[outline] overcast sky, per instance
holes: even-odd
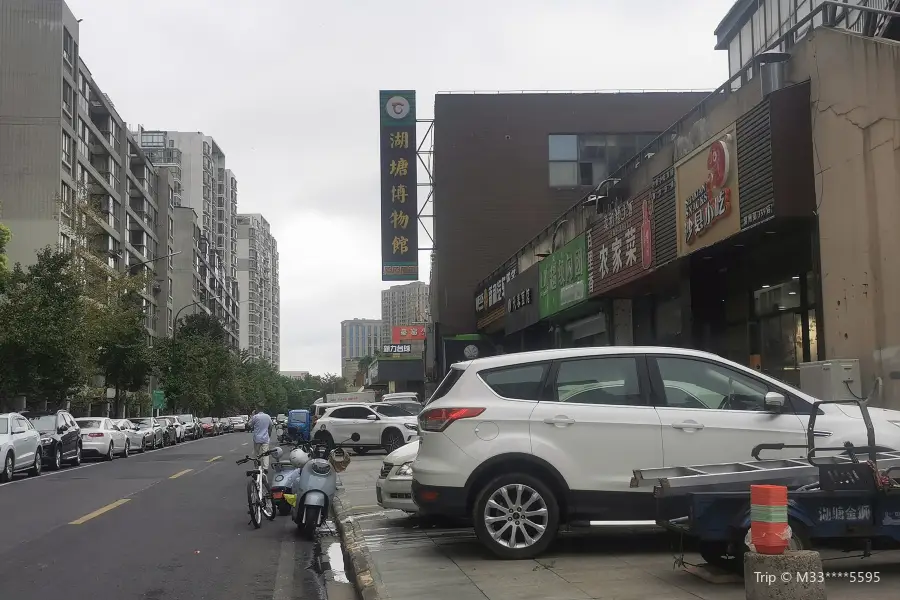
[[[239,182],[239,212],[261,212],[270,222],[279,247],[281,270],[281,369],[340,373],[340,320],[352,318],[380,318],[380,276],[378,136],[380,89],[416,89],[419,117],[432,117],[434,93],[449,90],[562,90],[713,89],[727,79],[727,52],[714,50],[713,31],[734,0],[389,0],[66,0],[80,23],[81,57],[131,127],[205,132],[219,142]],[[428,281],[428,253],[420,253],[421,277]],[[429,238],[420,231],[423,247]]]

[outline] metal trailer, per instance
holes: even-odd
[[[897,547],[900,542],[900,483],[891,473],[900,470],[900,452],[880,451],[875,442],[874,430],[865,401],[816,401],[811,410],[806,445],[760,444],[752,452],[754,459],[744,462],[634,470],[631,487],[652,487],[660,510],[657,524],[668,530],[696,539],[702,556],[710,564],[741,571],[746,534],[750,526],[750,486],[754,484],[774,484],[788,487],[788,516],[793,535],[790,548],[796,549],[810,548],[813,542],[840,546],[843,550],[862,549],[866,557],[874,547]],[[841,447],[816,447],[814,427],[819,405],[828,403],[858,404],[867,432],[867,447],[857,448],[848,443]],[[760,452],[767,450],[780,450],[786,448],[806,448],[806,459],[759,460]],[[673,503],[686,505],[687,515],[674,518],[663,516]],[[843,452],[839,455],[817,456],[817,452]],[[868,459],[860,462],[860,453]]]

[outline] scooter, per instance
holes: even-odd
[[[292,493],[294,481],[300,476],[303,466],[308,462],[313,450],[309,443],[305,441],[298,441],[294,446],[289,455],[288,465],[285,469],[285,463],[280,462],[276,463],[277,472],[272,479],[270,489],[275,506],[280,516],[286,516],[291,514],[291,506],[284,497]]]
[[[299,475],[293,480],[291,493],[282,495],[284,499],[291,507],[291,517],[307,539],[314,539],[318,526],[325,522],[337,487],[337,473],[329,459],[339,461],[343,470],[349,461],[346,452],[340,447],[329,453],[328,445],[322,443],[313,443],[309,459],[302,467]],[[355,432],[346,442],[357,442],[361,437]],[[295,449],[292,453],[292,465],[294,462],[293,457]]]

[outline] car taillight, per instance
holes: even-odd
[[[96,433],[90,433],[89,432],[88,437],[95,438],[102,437],[105,435],[102,433],[94,432]]]
[[[444,431],[450,424],[458,420],[476,417],[483,413],[485,408],[467,407],[469,408],[436,408],[424,411],[419,417],[419,426],[422,431],[439,432]]]

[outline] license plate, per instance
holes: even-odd
[[[376,487],[376,495],[377,501],[380,505],[382,502],[382,490],[380,487]]]

